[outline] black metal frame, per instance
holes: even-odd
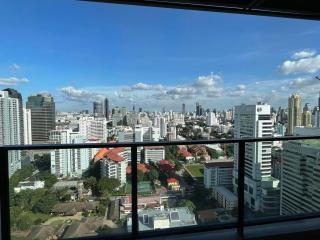
[[[106,147],[110,148],[117,147],[131,147],[132,179],[132,232],[127,234],[108,235],[107,239],[139,239],[149,237],[161,236],[179,234],[197,233],[222,229],[233,229],[237,228],[237,234],[239,239],[244,239],[244,227],[265,224],[280,222],[292,221],[304,219],[320,217],[320,213],[305,214],[292,216],[284,216],[263,218],[252,221],[245,221],[244,214],[244,189],[245,143],[268,141],[284,141],[297,140],[320,139],[320,136],[292,136],[288,137],[275,137],[253,138],[228,139],[208,140],[184,141],[162,142],[144,142],[122,143],[77,144],[55,144],[33,145],[16,145],[0,146],[1,171],[0,174],[0,194],[1,216],[1,235],[2,239],[10,240],[10,214],[9,191],[8,156],[8,152],[14,150],[43,150],[66,149],[72,149]],[[182,145],[193,145],[196,144],[238,144],[238,154],[239,158],[238,165],[238,219],[235,223],[207,225],[200,225],[188,227],[149,231],[143,232],[139,232],[138,225],[138,212],[137,205],[138,201],[137,186],[137,148],[147,146],[159,146]],[[105,236],[99,236],[97,237],[91,237],[86,239],[105,239]],[[75,238],[79,240],[84,238]]]
[[[312,1],[302,3],[309,8],[304,9],[299,9],[302,1],[283,1],[261,0],[255,0],[245,1],[239,0],[237,1],[221,0],[160,0],[81,0],[79,1],[94,2],[120,4],[144,6],[176,9],[193,10],[204,11],[221,12],[237,14],[242,14],[264,16],[269,16],[291,18],[295,18],[313,20],[320,20],[320,12],[316,5],[311,4]]]

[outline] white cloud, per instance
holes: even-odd
[[[0,77],[0,85],[10,86],[14,86],[21,83],[27,83],[30,81],[26,78],[24,78],[10,77],[6,78]]]
[[[240,84],[237,86],[237,90],[242,91],[240,90],[245,90],[246,88],[247,87],[243,84]]]
[[[293,59],[298,59],[311,57],[315,55],[316,53],[316,51],[307,49],[306,50],[298,51],[300,52],[295,52],[292,56]]]
[[[10,64],[10,69],[14,71],[17,71],[21,69],[21,66],[15,63],[14,62],[11,66]]]
[[[215,85],[218,81],[222,80],[222,77],[218,75],[215,75],[211,73],[211,75],[207,76],[199,76],[195,82],[194,82],[193,86],[196,87],[211,87]]]
[[[316,56],[305,58],[300,59],[296,60],[288,60],[282,63],[280,67],[281,71],[285,74],[307,73],[313,73],[317,72],[320,68],[320,55],[316,55]]]
[[[141,90],[161,90],[165,88],[160,84],[148,84],[139,82],[139,83],[136,84],[130,87],[126,87],[121,90],[126,91],[128,92],[130,91]]]
[[[293,80],[289,83],[289,86],[293,88],[303,88],[311,86],[320,84],[320,81],[313,77],[300,77]]]
[[[104,95],[100,93],[96,92],[89,91],[82,89],[76,89],[76,88],[72,86],[68,86],[60,89],[61,93],[62,93],[63,97],[71,101],[85,102],[92,101],[101,101],[104,97]]]
[[[209,88],[206,93],[206,96],[210,98],[213,97],[221,97],[224,91],[224,89],[223,88],[219,88],[211,87],[213,88]]]

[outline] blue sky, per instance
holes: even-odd
[[[41,92],[50,92],[54,97],[59,111],[74,111],[82,109],[91,109],[92,101],[108,96],[112,106],[140,107],[150,110],[169,109],[180,110],[182,102],[186,103],[188,110],[193,110],[197,100],[207,108],[225,109],[240,103],[253,103],[259,100],[265,101],[277,107],[281,105],[286,106],[288,96],[295,91],[301,93],[304,101],[314,105],[320,87],[319,82],[313,79],[320,69],[319,41],[320,37],[320,24],[315,21],[300,20],[191,11],[81,2],[68,0],[31,0],[25,1],[7,0],[1,3],[0,14],[1,42],[0,47],[0,88],[13,87],[22,93],[25,101],[29,95]]]

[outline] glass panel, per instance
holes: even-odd
[[[131,213],[131,202],[125,202],[126,198],[131,198],[131,188],[126,179],[127,166],[131,159],[131,148],[117,148],[101,149],[96,148],[92,149],[70,149],[31,151],[9,151],[11,172],[10,183],[10,211],[11,233],[13,239],[46,239],[50,237],[56,237],[60,239],[80,237],[96,236],[121,233],[127,232],[127,215]]]
[[[141,150],[141,157],[138,164],[138,203],[139,231],[148,231],[152,230],[201,225],[227,223],[235,223],[237,220],[237,194],[233,193],[232,183],[233,175],[233,145],[221,144],[209,145],[191,145],[144,147]]]

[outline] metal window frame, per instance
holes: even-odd
[[[206,232],[225,229],[237,229],[237,234],[239,239],[244,239],[244,226],[252,226],[272,223],[292,221],[320,217],[320,212],[309,214],[305,214],[289,216],[281,216],[262,218],[255,220],[245,221],[244,212],[244,188],[245,144],[249,142],[276,141],[304,140],[311,139],[320,139],[320,136],[291,136],[287,137],[275,137],[253,138],[224,139],[210,140],[181,141],[165,142],[144,142],[122,143],[77,144],[54,144],[32,145],[14,145],[0,146],[1,173],[0,180],[1,229],[1,238],[11,240],[10,229],[10,212],[9,191],[8,152],[15,150],[43,150],[66,149],[97,148],[131,147],[132,179],[132,229],[131,233],[119,234],[111,234],[106,236],[86,237],[86,239],[138,239],[150,237],[187,234],[194,233]],[[210,224],[176,228],[139,232],[138,225],[138,212],[137,205],[138,201],[137,184],[137,148],[147,146],[195,145],[196,144],[239,144],[238,151],[239,160],[238,163],[238,215],[237,222],[224,224]],[[75,239],[85,239],[83,238],[72,238]]]

